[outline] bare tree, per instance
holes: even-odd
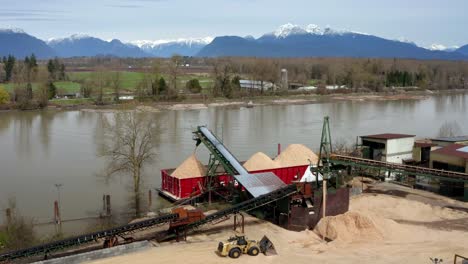
[[[117,113],[110,119],[104,119],[104,124],[105,132],[110,141],[109,145],[104,147],[104,156],[110,160],[107,169],[106,176],[111,176],[118,173],[124,173],[133,179],[133,198],[136,216],[140,216],[142,206],[140,189],[142,180],[142,172],[144,164],[152,160],[155,156],[153,139],[153,135],[159,130],[158,127],[148,115],[144,113],[133,112],[121,112]]]
[[[229,63],[219,59],[214,62],[213,67],[213,75],[214,83],[212,93],[213,97],[224,96],[230,98],[234,97],[233,96],[231,84],[232,67]]]
[[[107,81],[105,74],[105,69],[102,67],[98,67],[93,73],[91,77],[93,85],[94,85],[96,94],[96,104],[102,104],[104,103],[103,99],[104,93],[104,89],[107,84],[108,79]]]
[[[343,138],[337,138],[333,143],[333,152],[337,154],[346,155],[347,155],[353,152],[353,144]]]
[[[456,121],[447,121],[439,128],[438,137],[449,137],[460,136],[462,133],[462,131],[459,125]]]
[[[44,68],[40,68],[37,72],[37,81],[39,82],[39,86],[37,90],[35,95],[39,104],[39,107],[46,107],[48,103],[49,97],[49,78],[47,70]]]
[[[119,101],[121,86],[121,73],[118,71],[114,71],[110,76],[110,80],[109,80],[114,93],[114,101],[117,102]]]
[[[170,60],[169,67],[169,74],[171,78],[171,84],[174,91],[175,92],[177,92],[177,80],[179,72],[179,68],[182,63],[182,57],[179,55],[173,55]]]

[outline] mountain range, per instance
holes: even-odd
[[[39,58],[97,56],[136,57],[169,57],[174,54],[186,56],[212,57],[227,56],[282,57],[343,57],[400,58],[460,60],[468,60],[468,45],[457,48],[446,48],[441,45],[433,45],[428,48],[420,47],[413,43],[408,41],[391,40],[368,34],[357,32],[333,29],[328,27],[323,29],[313,24],[303,27],[291,24],[286,24],[279,27],[276,31],[265,34],[258,38],[251,37],[227,36],[183,39],[150,41],[146,40],[140,40],[125,42],[115,39],[106,41],[95,37],[84,35],[73,35],[69,37],[44,41],[28,34],[21,30],[11,29],[0,30],[0,56],[13,55],[21,58],[33,53]]]

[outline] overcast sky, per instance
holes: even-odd
[[[54,37],[63,37],[78,33],[92,35],[105,39],[118,38],[125,41],[145,39],[149,40],[227,35],[237,35],[241,36],[252,35],[256,37],[275,30],[278,26],[289,22],[302,25],[309,24],[317,24],[322,27],[329,26],[338,29],[346,29],[368,33],[392,39],[404,38],[413,41],[422,46],[427,46],[436,43],[448,46],[468,44],[468,0],[320,0],[289,0],[285,1],[275,0],[0,0],[0,27],[13,27],[22,28],[28,33],[43,39]]]

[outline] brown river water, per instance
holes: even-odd
[[[160,186],[160,169],[176,167],[195,150],[195,143],[192,139],[192,131],[199,125],[206,125],[220,137],[231,151],[240,160],[247,160],[254,152],[262,151],[273,157],[277,151],[277,143],[281,143],[284,149],[290,143],[303,143],[315,151],[319,145],[323,116],[330,116],[332,136],[334,140],[345,140],[351,144],[360,135],[388,132],[414,134],[420,137],[435,137],[444,121],[457,121],[464,133],[468,135],[468,94],[452,94],[448,95],[435,95],[422,100],[368,101],[343,101],[297,105],[270,105],[245,108],[210,107],[206,109],[185,111],[165,111],[157,113],[146,113],[159,123],[163,129],[156,139],[158,158],[144,169],[144,192]],[[21,215],[32,218],[37,223],[50,222],[53,217],[53,201],[59,198],[55,184],[61,184],[60,195],[62,219],[74,219],[98,215],[102,207],[102,194],[110,194],[113,211],[126,211],[129,199],[129,177],[119,176],[108,182],[97,176],[106,165],[106,160],[97,156],[103,139],[103,131],[100,120],[102,113],[78,111],[49,111],[27,112],[0,112],[0,197],[1,221],[4,221],[4,210],[11,205],[9,201],[14,200]],[[69,233],[85,232],[93,222],[64,222],[64,232]],[[205,148],[201,147],[196,151],[204,164],[208,161],[208,154]],[[155,196],[153,208],[164,207],[168,204]],[[53,227],[44,225],[41,230],[43,234],[54,231]]]

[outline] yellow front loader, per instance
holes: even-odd
[[[218,252],[220,255],[225,257],[228,256],[232,258],[238,258],[242,254],[247,254],[251,256],[257,256],[260,252],[266,254],[276,254],[273,244],[269,239],[265,236],[258,242],[254,240],[249,240],[243,235],[236,235],[228,239],[227,242],[219,242],[218,247]]]

